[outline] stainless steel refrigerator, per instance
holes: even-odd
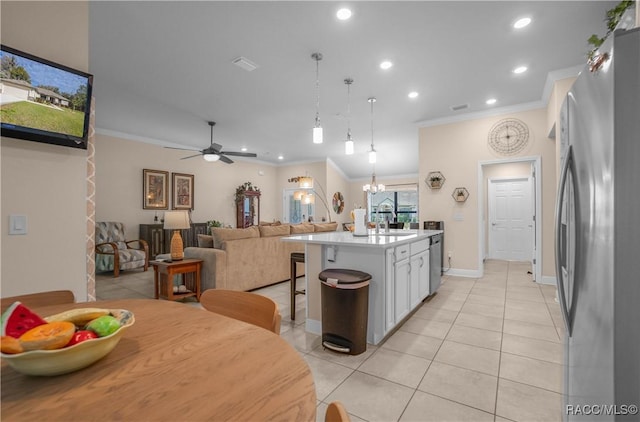
[[[565,388],[563,413],[565,420],[630,421],[640,420],[633,407],[640,405],[640,29],[615,31],[600,49],[601,61],[597,69],[584,68],[565,99],[560,118],[562,169],[556,208],[556,266],[559,299],[566,327],[565,344]]]

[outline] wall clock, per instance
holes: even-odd
[[[492,150],[501,155],[514,155],[520,152],[527,146],[529,139],[529,130],[526,124],[518,119],[509,118],[498,121],[490,130],[488,137],[488,144]]]
[[[344,209],[344,199],[343,195],[339,192],[335,192],[337,193],[334,193],[332,203],[334,211],[338,214],[342,213]]]

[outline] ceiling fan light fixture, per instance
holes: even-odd
[[[218,161],[220,159],[220,155],[216,154],[203,154],[203,157],[205,161],[212,162]]]

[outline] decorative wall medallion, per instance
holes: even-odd
[[[341,214],[343,212],[344,208],[344,198],[340,191],[333,194],[332,206],[333,204],[333,209],[337,214]]]
[[[488,137],[488,144],[493,150],[499,154],[508,156],[516,154],[520,152],[527,146],[529,139],[529,129],[525,123],[515,118],[509,118],[498,121],[490,130]]]

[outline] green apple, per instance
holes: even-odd
[[[109,335],[115,332],[120,328],[120,324],[118,320],[114,317],[110,315],[106,315],[95,319],[90,322],[86,325],[86,329],[94,332],[100,337],[104,337]]]

